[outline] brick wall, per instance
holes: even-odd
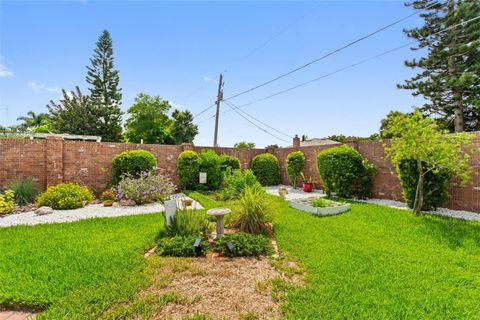
[[[30,177],[44,186],[51,185],[65,181],[73,181],[87,185],[97,191],[103,190],[108,182],[111,169],[111,160],[117,154],[126,150],[144,149],[149,151],[156,156],[159,168],[177,182],[176,159],[183,150],[194,150],[198,152],[205,149],[210,149],[215,151],[219,154],[225,153],[239,158],[243,168],[249,168],[253,157],[264,152],[269,152],[273,154],[279,159],[281,167],[281,181],[285,184],[290,184],[285,168],[286,157],[291,151],[300,150],[306,155],[305,176],[311,176],[317,188],[322,188],[322,184],[316,168],[316,156],[320,151],[333,146],[317,146],[274,149],[254,149],[250,150],[230,148],[196,147],[186,144],[180,146],[162,145],[108,143],[73,141],[66,141],[53,137],[43,140],[11,139],[0,139],[0,187],[6,187],[10,181],[23,177]],[[378,198],[402,200],[401,189],[398,178],[395,173],[395,169],[385,155],[382,143],[374,141],[346,142],[357,150],[378,168],[374,181],[373,196]],[[445,206],[451,208],[480,212],[480,152],[471,157],[471,166],[474,173],[471,183],[465,187],[450,186],[450,196]],[[480,151],[480,131],[471,146]]]

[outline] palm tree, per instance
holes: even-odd
[[[33,111],[29,111],[26,116],[22,116],[17,118],[17,121],[22,121],[24,122],[18,126],[23,130],[26,130],[31,129],[37,126],[44,125],[46,124],[50,116],[46,113],[41,113],[37,114]]]

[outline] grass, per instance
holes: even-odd
[[[0,229],[0,305],[7,307],[22,307],[37,308],[46,311],[38,318],[53,319],[67,318],[72,319],[97,319],[114,301],[131,297],[143,286],[147,285],[148,279],[144,272],[147,263],[143,256],[143,252],[151,247],[156,236],[163,226],[161,213],[126,217],[99,219],[90,219],[72,223],[4,228]]]

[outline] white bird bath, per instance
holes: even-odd
[[[207,211],[207,214],[216,217],[216,238],[220,238],[223,237],[224,233],[224,224],[223,219],[225,215],[231,213],[231,210],[227,208],[214,208]]]

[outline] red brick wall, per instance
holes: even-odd
[[[31,177],[43,185],[50,185],[65,181],[73,181],[87,185],[97,191],[103,190],[108,182],[111,169],[111,160],[117,154],[125,150],[142,149],[148,150],[156,156],[159,168],[165,171],[175,182],[177,181],[176,162],[177,157],[183,150],[192,149],[198,152],[204,149],[211,149],[220,154],[225,153],[239,158],[243,168],[249,168],[253,157],[268,150],[262,149],[254,149],[250,150],[230,148],[196,147],[187,144],[182,146],[137,144],[107,143],[72,141],[65,141],[51,137],[44,140],[10,139],[0,139],[0,187],[6,187],[10,181],[23,177]],[[347,143],[353,146],[365,157],[377,167],[373,191],[374,197],[387,199],[402,200],[400,185],[393,166],[386,157],[381,142],[369,141]],[[480,212],[480,135],[480,131],[472,146],[479,151],[471,159],[471,166],[474,173],[471,183],[465,187],[451,186],[449,199],[445,205],[447,207]],[[322,184],[316,168],[316,156],[320,151],[333,146],[314,146],[312,147],[269,149],[279,160],[281,168],[281,181],[285,184],[290,184],[285,168],[286,157],[291,151],[300,150],[306,155],[305,174],[312,177],[317,188],[321,188]]]

